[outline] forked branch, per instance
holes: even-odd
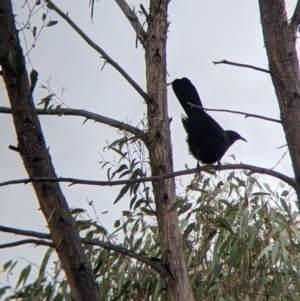
[[[143,28],[136,15],[130,7],[126,2],[125,0],[115,0],[125,15],[135,31],[137,37],[143,46],[146,38],[146,33]]]

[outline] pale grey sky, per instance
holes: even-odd
[[[262,34],[257,1],[229,0],[225,1],[173,0],[169,6],[169,18],[170,24],[168,38],[168,63],[169,83],[176,78],[188,77],[197,88],[205,107],[243,111],[279,119],[278,106],[270,76],[253,70],[224,65],[213,65],[212,62],[224,59],[257,66],[268,69],[268,64]],[[102,72],[103,60],[65,22],[52,11],[50,19],[60,21],[57,25],[43,30],[30,56],[33,67],[39,72],[39,84],[45,84],[46,79],[51,77],[51,87],[58,95],[62,87],[66,87],[63,100],[72,108],[84,109],[119,120],[132,119],[132,125],[139,123],[146,109],[143,100],[112,66],[107,64]],[[111,159],[111,154],[103,151],[106,140],[112,141],[119,137],[115,129],[89,121],[82,126],[84,119],[79,117],[64,117],[46,116],[40,118],[46,140],[58,176],[76,177],[85,179],[106,180],[106,170],[101,170],[99,163],[101,154]],[[91,22],[88,1],[53,1],[64,11],[100,46],[117,62],[124,68],[133,79],[145,89],[145,72],[144,53],[141,44],[135,49],[135,33],[119,8],[114,1],[96,1],[93,24]],[[232,114],[210,113],[225,129],[235,130],[248,140],[247,144],[239,141],[233,145],[223,158],[223,162],[233,162],[229,155],[235,154],[237,161],[262,167],[271,168],[278,162],[286,149],[275,149],[286,143],[282,129],[279,124]],[[39,231],[47,233],[46,225],[30,185],[0,187],[2,207],[0,215],[0,225]],[[109,229],[120,215],[120,210],[128,207],[128,201],[125,197],[115,207],[110,206],[120,188],[81,186],[74,185],[70,187],[63,183],[62,187],[70,207],[76,206],[88,209],[87,200],[93,200],[98,213],[109,210],[109,214],[100,217],[102,222]],[[0,182],[27,177],[18,153],[8,150],[8,144],[16,145],[16,137],[10,115],[0,114]],[[169,116],[173,118],[171,125],[175,170],[182,170],[186,164],[193,169],[197,162],[188,154],[184,131],[180,118],[183,111],[169,86]],[[1,265],[13,256],[20,255],[39,264],[41,254],[45,253],[45,248],[41,247],[24,246],[0,251]],[[27,19],[27,10],[20,7],[25,2],[14,0],[13,4],[19,23]],[[292,177],[292,170],[288,154],[275,169]],[[0,79],[0,106],[9,106],[2,79]],[[37,87],[34,93],[35,103],[47,95],[46,90]],[[0,243],[17,240],[22,238],[0,233]],[[33,17],[31,24],[40,28],[42,10]],[[131,0],[127,3],[137,7],[141,3],[148,9],[148,1]],[[296,1],[288,1],[289,18]],[[260,178],[276,185],[277,181],[266,177]],[[25,31],[29,45],[31,40],[29,30]],[[190,178],[184,176],[183,183],[188,183]],[[7,280],[0,276],[0,285]],[[28,64],[28,72],[32,68]]]

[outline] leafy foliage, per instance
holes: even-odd
[[[274,192],[268,184],[259,182],[256,177],[243,170],[242,172],[196,174],[184,191],[178,195],[175,205],[169,210],[177,210],[180,218],[180,228],[182,232],[187,265],[192,288],[196,300],[298,300],[300,295],[299,278],[299,256],[300,242],[299,215],[290,192],[281,183]],[[137,188],[133,185],[123,186],[116,200],[128,201],[129,209],[122,212],[122,216],[114,222],[115,230],[111,233],[101,224],[101,220],[90,218],[84,209],[80,208],[71,209],[82,238],[104,241],[130,250],[159,262],[160,254],[158,230],[154,216],[155,210],[148,184],[141,182]],[[143,263],[112,250],[102,248],[96,245],[85,245],[86,253],[94,268],[96,280],[103,300],[167,300],[164,281],[159,274]],[[17,297],[21,300],[41,300],[70,300],[67,284],[58,261],[54,261],[52,269],[48,261],[51,252],[49,249],[41,266],[39,274],[34,282],[27,284],[31,272],[30,265],[24,268],[14,289],[8,286],[1,289],[0,293],[13,292],[5,301]],[[138,141],[132,137],[126,135],[106,147],[116,153],[115,160],[101,162],[102,166],[108,169],[107,173],[109,180],[116,177],[130,179],[142,178],[146,176],[148,163],[145,159],[146,155]],[[5,265],[2,272],[10,274],[18,262],[11,262]]]

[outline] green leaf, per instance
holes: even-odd
[[[130,174],[130,170],[126,170],[128,171],[124,171],[120,176],[119,174],[119,179],[129,174]]]
[[[246,232],[248,228],[249,216],[249,210],[247,209],[245,209],[242,214],[242,226],[244,231]]]
[[[14,261],[10,260],[4,264],[3,267],[2,272],[9,268],[12,264],[13,262]]]
[[[223,228],[227,229],[230,233],[233,233],[232,229],[228,221],[229,220],[227,220],[222,217],[217,217],[216,219],[216,223],[217,222],[221,224]]]
[[[148,209],[144,207],[140,209],[143,210],[141,211],[148,215],[150,216],[154,216],[157,214],[151,210]]]
[[[300,241],[300,232],[298,228],[294,225],[293,226],[292,224],[291,229],[294,233],[298,241],[299,243]]]
[[[43,104],[44,106],[44,110],[47,110],[47,106],[48,107],[50,102],[55,95],[56,94],[49,94],[49,95],[45,97],[42,99],[41,100],[39,103],[36,104],[39,105]]]
[[[111,178],[112,180],[116,174],[122,172],[124,170],[125,170],[127,171],[120,176],[118,177],[120,178],[124,176],[126,174],[130,173],[129,169],[128,171],[128,166],[126,164],[122,164],[119,168],[112,173]]]
[[[209,288],[208,293],[211,294],[217,290],[219,289],[219,283],[215,283],[214,285]]]
[[[133,210],[136,210],[136,208],[141,207],[139,206],[143,203],[145,203],[145,199],[142,198],[140,199],[136,202],[134,207]]]
[[[131,211],[133,205],[134,205],[135,202],[137,198],[137,195],[133,195],[135,196],[131,199],[130,203],[130,207],[129,207]]]
[[[286,248],[286,246],[288,238],[287,232],[285,230],[280,233],[280,239],[281,251],[284,263],[287,263],[288,257],[288,252]]]
[[[291,213],[290,209],[287,204],[283,198],[280,198],[280,201],[284,209],[287,213],[290,218],[291,218]]]
[[[189,224],[184,231],[183,236],[184,237],[188,237],[188,236],[191,232],[191,230],[192,232],[195,226],[195,223],[194,222],[190,224]]]
[[[54,251],[54,249],[53,248],[49,248],[46,252],[44,257],[40,266],[39,275],[44,274],[44,272],[48,263],[50,257]]]
[[[170,212],[176,209],[182,205],[183,201],[184,200],[180,199],[178,200],[171,206],[170,207],[168,211],[169,212]]]
[[[126,194],[130,187],[129,183],[128,185],[127,183],[121,190],[119,194],[115,200],[114,203],[115,204]]]
[[[247,248],[249,250],[253,247],[253,243],[254,243],[257,237],[258,230],[256,225],[253,225],[250,229],[250,231],[248,232],[250,232],[248,245]]]
[[[266,256],[267,259],[269,256],[269,252],[271,249],[271,247],[270,246],[266,246],[261,252],[260,255],[259,255],[257,260],[259,260],[264,256]]]
[[[272,252],[272,263],[274,264],[276,262],[276,258],[278,253],[279,247],[279,242],[277,241],[275,241],[274,245],[273,243]]]
[[[119,227],[121,223],[120,220],[116,220],[114,224],[114,227],[117,228]]]
[[[24,268],[20,274],[18,281],[16,285],[15,289],[17,289],[21,283],[22,281],[24,287],[25,286],[26,281],[30,273],[31,269],[31,265],[28,265],[28,266]]]
[[[49,27],[56,25],[58,22],[59,21],[49,21],[46,26]]]
[[[133,251],[136,251],[141,245],[143,241],[143,237],[140,237],[136,242],[133,247]]]
[[[85,212],[87,211],[81,208],[72,208],[74,209],[70,209],[70,213],[73,215]]]
[[[236,242],[231,249],[230,252],[230,257],[228,261],[229,266],[234,266],[238,263],[236,261],[237,259],[238,247]]]

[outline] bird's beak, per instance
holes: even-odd
[[[246,142],[247,144],[247,140],[244,138],[240,136],[239,140],[242,140]]]

